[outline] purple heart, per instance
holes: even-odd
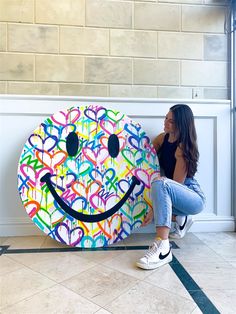
[[[31,146],[35,148],[37,150],[41,152],[50,151],[56,146],[58,141],[57,137],[53,136],[49,136],[43,139],[40,135],[36,134],[32,134],[29,138],[28,140]]]
[[[59,241],[62,243],[72,246],[77,246],[81,241],[84,235],[84,231],[81,227],[77,227],[72,229],[70,229],[68,225],[64,223],[61,223],[57,225],[55,229],[55,234]],[[72,236],[76,238],[75,239],[73,242],[72,240]],[[73,233],[77,233],[77,231],[79,231],[77,235],[73,234]]]

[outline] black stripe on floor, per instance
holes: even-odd
[[[0,255],[4,254],[7,250],[9,247],[10,246],[0,246]]]
[[[220,313],[214,305],[202,290],[193,279],[177,259],[174,255],[171,263],[169,264],[184,286],[193,299],[194,301],[198,306],[202,313],[211,314],[220,314]]]
[[[122,245],[124,246],[111,246],[107,247],[91,248],[81,248],[75,247],[55,248],[41,248],[21,249],[12,249],[8,247],[10,246],[0,246],[0,255],[3,254],[11,254],[32,253],[46,253],[61,252],[82,251],[104,251],[125,250],[144,250],[148,249],[148,246],[132,246],[126,245],[128,246]],[[170,242],[171,244],[173,249],[179,249],[175,242],[171,241]],[[2,254],[1,251],[1,247],[2,249]]]

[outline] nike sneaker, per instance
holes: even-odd
[[[157,268],[172,261],[172,256],[171,247],[168,239],[166,240],[155,240],[154,242],[144,256],[137,261],[136,264],[138,267],[144,269],[149,270]]]
[[[188,231],[192,225],[193,224],[193,220],[191,216],[181,216],[182,221],[181,225],[179,222],[180,220],[178,215],[176,218],[175,230],[169,234],[169,238],[178,239],[179,239],[183,238]]]

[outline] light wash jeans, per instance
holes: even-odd
[[[165,177],[160,178],[162,179],[152,182],[152,197],[154,216],[155,226],[165,226],[171,228],[172,214],[181,216],[194,215],[199,213],[203,210],[205,203],[205,197],[196,179],[188,178],[181,184],[173,180],[169,179]]]

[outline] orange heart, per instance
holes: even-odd
[[[63,151],[59,151],[53,154],[49,153],[50,152],[44,151],[45,152],[36,151],[36,156],[37,158],[41,163],[47,167],[51,168],[55,168],[62,164],[66,159],[68,155]]]

